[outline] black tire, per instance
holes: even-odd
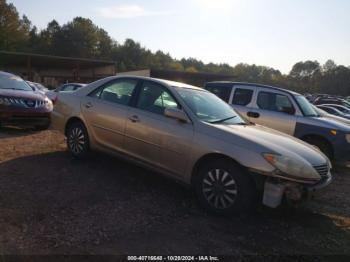
[[[333,152],[332,147],[328,142],[318,138],[310,137],[309,138],[305,138],[304,141],[319,148],[321,152],[325,154],[329,159],[333,159]]]
[[[72,155],[76,158],[83,158],[87,156],[89,152],[90,148],[88,133],[86,129],[86,128],[82,122],[74,122],[68,127],[67,132],[67,146]]]
[[[194,180],[194,186],[196,194],[201,205],[210,212],[221,214],[246,213],[252,211],[256,205],[256,187],[254,182],[248,173],[244,169],[230,161],[223,159],[217,159],[204,164],[200,168]]]

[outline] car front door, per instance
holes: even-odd
[[[128,112],[125,135],[125,151],[135,157],[169,172],[179,176],[184,173],[188,157],[190,153],[190,147],[193,136],[193,125],[190,123],[184,123],[175,119],[169,118],[164,115],[165,108],[177,108],[181,109],[181,107],[167,88],[157,83],[150,81],[144,81],[140,88],[138,98],[134,107]]]
[[[290,95],[286,93],[266,88],[258,87],[257,92],[256,103],[255,108],[253,108],[247,113],[251,122],[269,127],[280,131],[290,135],[294,135],[297,118],[296,114],[299,112],[296,104]]]
[[[84,118],[86,119],[88,127],[97,143],[106,147],[119,151],[123,149],[125,126],[127,115],[130,108],[129,104],[133,93],[139,81],[135,79],[118,79],[107,83],[101,87],[96,89],[82,100],[81,106]]]

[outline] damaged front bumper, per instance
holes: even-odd
[[[282,199],[285,197],[288,202],[299,202],[303,200],[311,198],[315,192],[329,185],[332,181],[332,176],[330,171],[325,175],[321,176],[321,179],[315,183],[315,182],[296,180],[285,177],[279,175],[275,177],[275,174],[260,174],[265,176],[263,187],[263,204],[269,207],[274,208],[278,207],[282,203]]]

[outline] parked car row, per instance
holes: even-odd
[[[272,87],[248,84],[220,82],[206,84],[205,89],[177,82],[143,77],[109,77],[90,84],[72,93],[59,93],[52,114],[53,127],[61,131],[67,138],[67,146],[74,157],[83,158],[92,150],[97,150],[112,154],[175,179],[193,188],[201,204],[207,209],[217,213],[230,213],[248,210],[254,207],[258,199],[262,199],[262,203],[270,207],[278,207],[284,198],[292,202],[299,201],[306,198],[315,191],[327,186],[332,180],[330,159],[318,149],[325,145],[330,146],[327,152],[337,157],[344,148],[344,140],[348,146],[348,136],[350,129],[344,125],[341,131],[335,122],[322,119],[304,97],[294,93]],[[329,144],[323,144],[315,139],[322,135],[331,137]],[[315,147],[292,136],[304,136],[319,146]],[[343,149],[332,146],[342,142]],[[265,126],[281,130],[280,132]]]
[[[350,97],[345,97],[332,95],[322,94],[307,94],[306,96],[309,101],[314,104],[317,108],[316,110],[322,115],[336,120],[344,123],[349,124],[348,120],[350,119]]]
[[[58,92],[64,91],[66,92],[73,91],[85,85],[76,83],[72,84],[64,84],[52,92],[41,84],[23,80],[22,78],[12,74],[0,71],[0,125],[13,125],[25,127],[33,127],[39,130],[47,129],[50,125],[51,118],[51,114],[53,107],[53,103]]]

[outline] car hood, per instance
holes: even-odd
[[[12,89],[8,90],[0,89],[0,96],[9,97],[20,98],[34,100],[43,100],[45,99],[45,95],[41,93],[32,91],[29,91],[13,90]]]
[[[227,141],[252,150],[259,153],[273,153],[278,154],[296,159],[302,158],[312,165],[324,165],[327,161],[327,157],[322,153],[312,146],[296,138],[266,127],[258,125],[210,125],[217,130],[217,134],[222,139],[226,139]]]
[[[298,120],[299,123],[303,123],[307,125],[312,125],[321,127],[326,128],[339,130],[347,133],[350,132],[350,126],[342,122],[335,120],[336,118],[333,117],[331,118],[327,116],[313,117],[299,117]]]

